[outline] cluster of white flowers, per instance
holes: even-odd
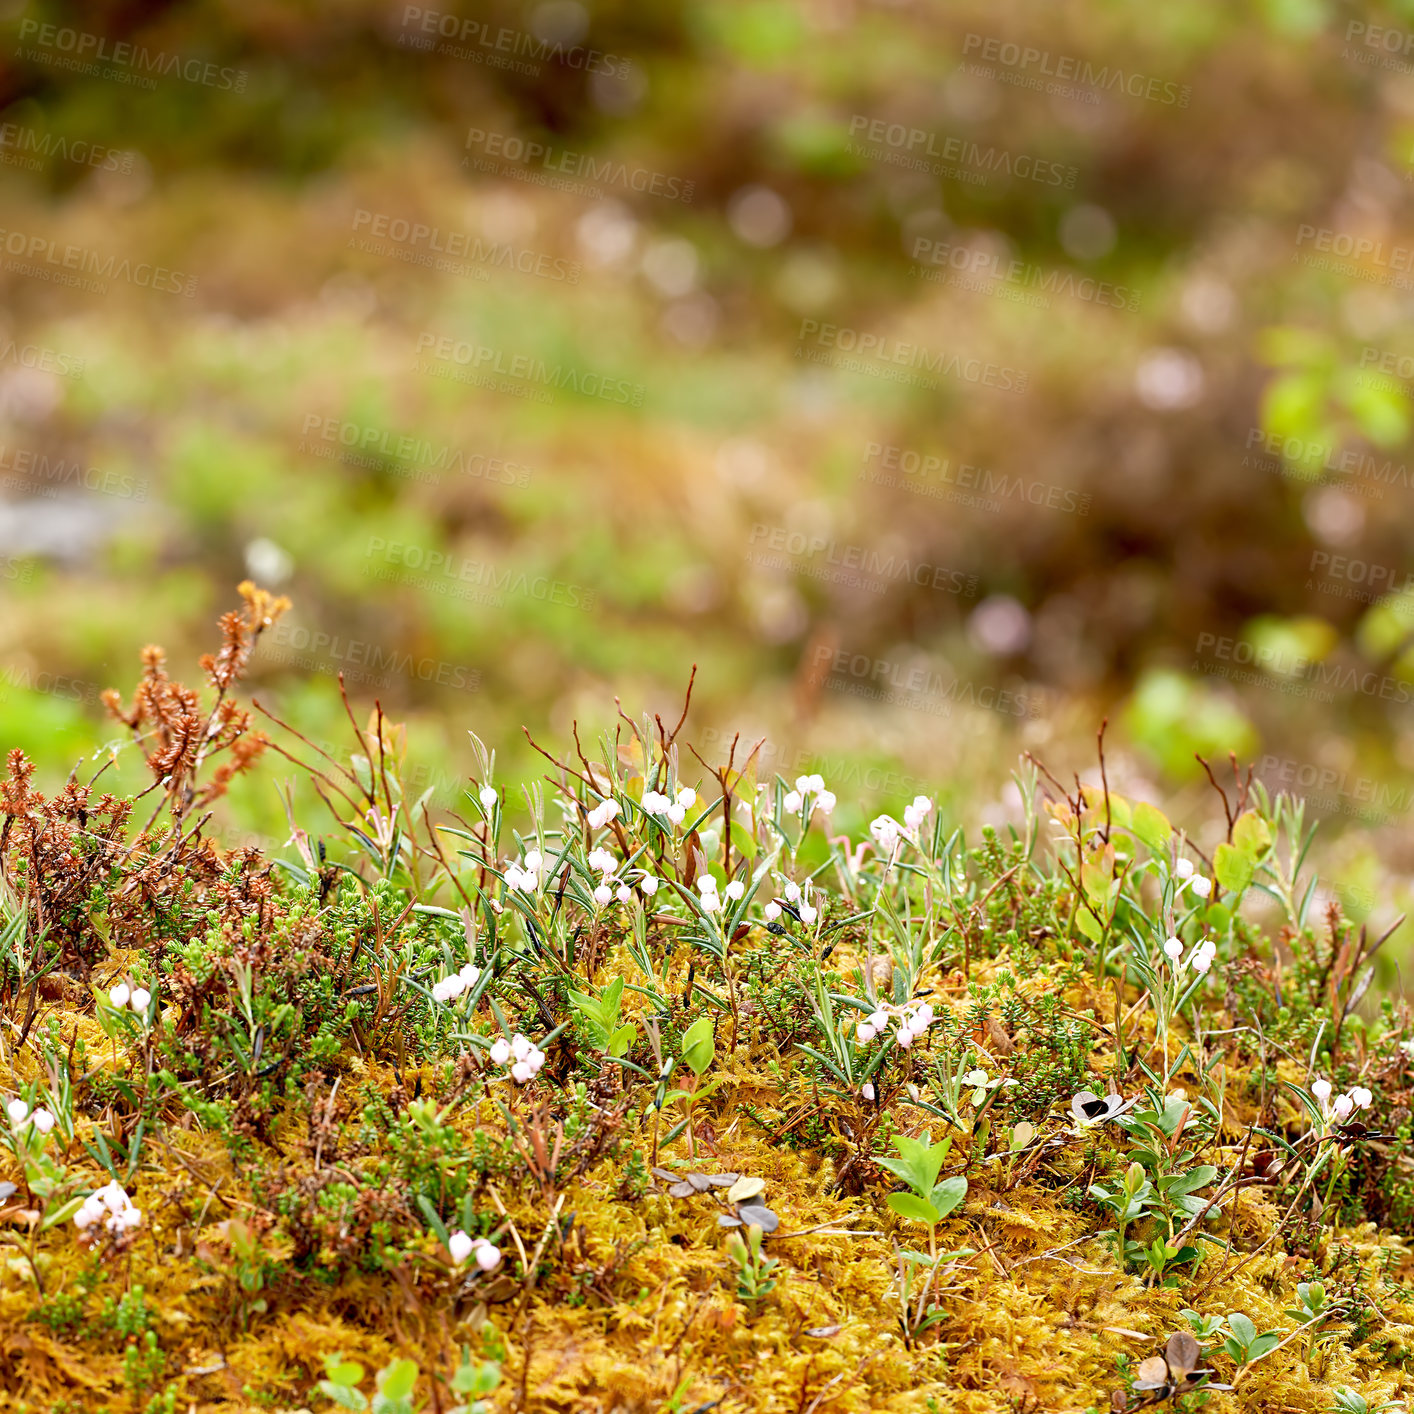
[[[1372,1091],[1360,1086],[1355,1086],[1348,1092],[1331,1099],[1332,1084],[1322,1077],[1311,1083],[1311,1092],[1320,1104],[1322,1112],[1327,1120],[1334,1119],[1343,1122],[1355,1109],[1366,1109],[1372,1104]]]
[[[151,993],[145,988],[131,988],[125,983],[118,983],[110,989],[108,996],[109,1002],[114,1008],[121,1009],[128,1006],[139,1015],[145,1014],[151,1000]]]
[[[535,893],[540,886],[542,876],[548,869],[548,865],[540,851],[532,849],[526,852],[522,861],[510,863],[506,866],[504,877],[508,888],[529,893]]]
[[[887,1030],[891,1019],[898,1020],[893,1037],[896,1044],[905,1049],[909,1048],[915,1040],[922,1036],[935,1019],[934,1011],[930,1003],[923,1000],[902,1008],[880,1007],[857,1026],[856,1037],[860,1045],[867,1045]]]
[[[74,1225],[83,1232],[101,1222],[106,1230],[115,1234],[138,1227],[143,1221],[142,1211],[133,1206],[123,1186],[114,1180],[101,1189],[89,1195],[73,1217]]]
[[[17,1098],[7,1103],[6,1111],[13,1127],[17,1130],[21,1130],[31,1124],[42,1135],[47,1135],[55,1125],[55,1117],[46,1107],[38,1107],[31,1113],[27,1104],[23,1099]]]
[[[874,819],[869,826],[870,832],[878,848],[885,853],[891,853],[902,839],[913,839],[933,808],[934,801],[921,793],[904,810],[904,821],[902,825],[890,815],[882,814]]]
[[[545,1054],[532,1042],[520,1033],[516,1033],[512,1040],[498,1039],[490,1048],[490,1058],[496,1065],[505,1065],[510,1062],[510,1076],[519,1084],[528,1083],[539,1071],[545,1060]]]
[[[665,817],[674,824],[681,824],[685,819],[687,811],[696,803],[697,797],[695,790],[690,787],[684,787],[679,790],[675,799],[655,790],[646,790],[642,798],[641,805],[646,813],[655,817]]]
[[[501,1263],[501,1251],[482,1237],[473,1238],[460,1229],[448,1236],[448,1248],[455,1264],[462,1265],[474,1254],[477,1265],[484,1271],[489,1272],[493,1270]]]
[[[444,1003],[451,1001],[475,986],[481,975],[480,968],[468,963],[458,971],[434,983],[432,989],[433,1000]]]
[[[833,811],[837,803],[837,796],[826,788],[822,776],[817,773],[797,777],[794,789],[786,793],[782,803],[787,813],[796,814],[801,811],[807,799],[813,798],[811,813],[815,811],[828,815]]]
[[[1185,888],[1190,888],[1193,894],[1200,898],[1208,898],[1213,887],[1211,881],[1205,877],[1196,873],[1194,865],[1187,859],[1179,858],[1175,866],[1175,875],[1179,881],[1176,891],[1180,892]]]
[[[697,881],[700,906],[705,913],[712,914],[723,910],[725,906],[724,901],[736,901],[741,899],[745,892],[745,885],[743,881],[736,879],[729,881],[720,892],[715,878],[709,874],[703,874]]]
[[[801,921],[807,925],[814,923],[818,916],[818,910],[810,901],[809,885],[803,887],[795,882],[789,880],[783,885],[782,894],[788,904],[795,905],[795,912]],[[767,920],[772,922],[779,918],[783,910],[781,904],[773,900],[766,905],[763,911]]]
[[[620,808],[616,799],[609,797],[588,812],[588,823],[592,829],[600,829],[620,813]]]
[[[1184,945],[1179,938],[1171,936],[1166,940],[1163,951],[1173,965],[1175,972],[1180,972],[1189,967],[1200,973],[1208,973],[1216,956],[1217,944],[1211,937],[1197,943],[1186,960],[1181,961]]]

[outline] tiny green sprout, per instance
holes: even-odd
[[[727,1253],[734,1265],[738,1298],[752,1307],[771,1293],[776,1284],[773,1273],[778,1264],[778,1259],[766,1257],[762,1252],[763,1229],[755,1223],[745,1226],[745,1238],[739,1231],[733,1231],[726,1242]]]
[[[930,1255],[936,1258],[935,1226],[956,1208],[966,1196],[968,1185],[966,1176],[958,1175],[939,1182],[938,1176],[951,1146],[951,1138],[945,1138],[934,1145],[929,1131],[925,1130],[919,1140],[896,1134],[892,1140],[900,1157],[876,1157],[876,1162],[908,1185],[912,1192],[889,1194],[886,1201],[893,1211],[906,1220],[924,1223],[928,1226]]]
[[[1243,1313],[1230,1313],[1227,1318],[1227,1326],[1230,1334],[1221,1347],[1239,1366],[1251,1364],[1268,1354],[1280,1344],[1281,1338],[1280,1333],[1268,1332],[1259,1335],[1252,1320]]]
[[[632,1022],[620,1024],[620,1016],[624,979],[616,976],[597,998],[574,990],[567,992],[571,1002],[584,1019],[597,1044],[611,1057],[619,1058],[627,1053],[637,1033],[637,1028]]]
[[[1179,1313],[1188,1323],[1196,1337],[1201,1341],[1206,1341],[1214,1338],[1220,1333],[1224,1325],[1224,1320],[1221,1316],[1203,1315],[1189,1308],[1183,1308]]]
[[[336,1353],[324,1356],[326,1378],[318,1382],[317,1389],[341,1408],[357,1411],[368,1410],[368,1401],[358,1388],[365,1375],[364,1367],[356,1361],[345,1361],[341,1354]]]
[[[449,1387],[456,1394],[471,1397],[469,1402],[455,1406],[448,1414],[490,1414],[491,1406],[481,1396],[492,1394],[501,1384],[501,1366],[494,1360],[478,1361],[473,1359],[469,1347],[463,1347],[461,1363],[449,1381]]]
[[[1334,1391],[1334,1403],[1332,1407],[1332,1414],[1404,1414],[1405,1405],[1397,1400],[1383,1401],[1373,1405],[1350,1386],[1338,1386]]]
[[[1129,1249],[1126,1243],[1125,1235],[1128,1224],[1143,1216],[1154,1196],[1153,1186],[1142,1165],[1131,1161],[1119,1186],[1112,1191],[1098,1184],[1091,1185],[1088,1191],[1090,1197],[1114,1213],[1117,1225],[1114,1232],[1121,1269],[1125,1267]]]

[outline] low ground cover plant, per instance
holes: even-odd
[[[1410,1127],[1414,1025],[1404,1001],[1370,992],[1381,943],[1319,898],[1303,808],[1238,771],[1218,780],[1227,838],[1205,854],[1153,804],[1119,796],[1102,783],[1065,785],[1034,760],[1018,771],[1021,823],[971,842],[921,795],[853,837],[833,824],[838,802],[821,777],[766,778],[746,744],[703,761],[677,722],[622,716],[612,738],[546,757],[542,780],[508,783],[476,736],[464,811],[438,820],[404,789],[404,736],[375,706],[340,760],[235,695],[252,650],[286,605],[247,584],[196,691],[173,679],[153,648],[131,704],[108,698],[153,779],[134,799],[103,793],[102,768],[45,792],[17,751],[0,786],[4,1075],[0,1385],[14,1410],[639,1410],[1394,1410],[1414,1390]],[[308,773],[326,813],[292,821],[285,851],[220,850],[204,832],[231,780],[274,763]]]

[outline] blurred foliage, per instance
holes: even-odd
[[[321,742],[342,729],[334,675],[411,725],[440,804],[455,803],[471,726],[528,771],[518,725],[608,724],[614,695],[674,711],[693,662],[706,749],[768,733],[793,770],[851,755],[883,784],[854,792],[898,803],[927,775],[985,814],[1018,749],[1085,742],[1112,715],[1114,766],[1154,793],[1192,782],[1191,810],[1210,811],[1194,752],[1313,767],[1323,780],[1409,784],[1414,767],[1408,594],[1414,70],[1414,4],[1197,0],[1167,9],[1081,0],[1042,7],[933,0],[407,5],[398,0],[100,4],[11,6],[0,56],[4,316],[0,316],[0,727],[52,772],[109,739],[96,694],[126,680],[151,622],[185,664],[233,583],[247,573],[295,599],[285,641],[265,644],[254,668],[258,696]],[[1312,810],[1400,835],[1405,812],[1374,819],[1348,783]],[[232,829],[281,830],[272,792],[233,791]],[[114,260],[196,281],[189,297],[100,272]],[[989,386],[985,366],[1025,375],[1024,392]],[[1389,842],[1391,901],[1411,866]],[[79,268],[107,288],[62,284]]]

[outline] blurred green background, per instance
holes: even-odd
[[[420,782],[452,807],[480,734],[510,781],[536,770],[520,726],[557,743],[613,725],[615,704],[675,714],[695,662],[694,740],[715,761],[735,732],[771,738],[766,767],[826,773],[847,828],[929,786],[968,823],[1009,818],[1008,773],[1021,749],[1094,778],[1094,731],[1107,716],[1112,782],[1169,804],[1206,840],[1216,817],[1193,752],[1256,761],[1261,780],[1303,793],[1336,841],[1325,857],[1350,912],[1392,922],[1409,891],[1414,745],[1409,379],[1414,378],[1414,4],[1352,5],[1316,0],[1018,3],[829,0],[405,5],[387,0],[231,0],[225,4],[9,5],[0,48],[0,594],[0,741],[31,751],[50,780],[121,734],[96,700],[102,687],[132,688],[142,644],[158,640],[187,675],[244,575],[291,595],[295,610],[258,652],[251,690],[322,743],[343,740],[335,674],[344,669],[355,702],[407,722]],[[274,766],[232,794],[225,837],[283,839]]]

